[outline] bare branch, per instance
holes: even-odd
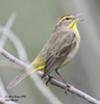
[[[89,102],[89,103],[94,104],[100,104],[100,101],[94,98],[80,90],[69,84],[67,85],[68,87],[68,91],[72,93],[73,94],[77,95],[82,98]],[[52,79],[51,82],[51,84],[55,85],[63,89],[66,89],[66,84],[65,84],[54,79]]]
[[[11,28],[14,23],[16,16],[15,12],[14,14],[13,12],[12,14],[8,20],[5,26],[0,25],[2,26],[0,26],[0,31],[2,35],[0,41],[0,46],[3,47],[8,37],[8,39],[10,39],[13,44],[14,44],[20,59],[24,61],[28,60],[27,57],[27,55],[23,46],[23,45],[20,40],[17,36],[16,34],[11,31]],[[20,51],[19,52],[19,50],[20,50]]]
[[[9,28],[6,28],[5,27],[4,28],[2,26],[0,26],[0,30],[4,34],[4,36],[2,36],[1,42],[0,42],[0,46],[2,46],[4,43],[6,38],[8,37],[9,40],[11,40],[12,43],[14,44],[15,47],[15,46],[20,59],[24,61],[27,61],[28,59],[27,59],[27,55],[26,56],[25,49],[23,48],[23,46],[19,38],[17,37],[17,35],[11,31]],[[20,50],[20,51],[19,51]],[[24,60],[23,60],[24,59]]]
[[[6,24],[3,29],[1,27],[0,31],[2,35],[0,41],[0,45],[2,48],[5,44],[7,39],[7,35],[5,35],[9,33],[6,33],[6,29],[10,29],[14,23],[16,17],[15,13],[13,13],[8,20]]]
[[[71,93],[79,96],[92,104],[100,104],[100,101],[94,98],[80,90],[69,84],[68,85],[68,91]],[[26,69],[30,67],[30,65],[29,65],[26,63],[25,63],[22,61],[13,56],[9,53],[3,49],[1,47],[0,49],[0,53],[5,57],[14,63],[20,66],[21,66],[21,67]],[[65,90],[66,88],[66,84],[63,83],[53,78],[50,83],[53,85],[54,85]],[[43,72],[38,72],[38,73],[40,76],[43,75]],[[48,79],[47,77],[46,79]]]

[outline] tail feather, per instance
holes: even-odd
[[[17,85],[23,80],[29,76],[30,75],[36,72],[38,70],[36,69],[33,70],[27,73],[25,72],[23,72],[16,76],[15,79],[10,82],[7,87],[9,89],[13,88]]]

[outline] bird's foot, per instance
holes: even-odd
[[[49,75],[48,74],[48,78],[46,82],[46,84],[47,86],[49,82],[50,82],[53,77]]]
[[[67,96],[69,91],[70,85],[69,83],[66,83],[65,92],[65,93]]]

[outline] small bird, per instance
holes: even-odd
[[[38,71],[43,71],[44,73],[42,77],[43,78],[48,75],[49,77],[50,75],[50,73],[55,70],[57,74],[61,77],[61,78],[65,83],[65,81],[58,71],[58,70],[62,68],[61,67],[70,62],[70,61],[76,53],[79,47],[80,41],[80,35],[78,30],[77,25],[81,20],[81,19],[77,14],[76,16],[72,15],[67,15],[63,16],[59,18],[51,35],[42,49],[37,56],[33,61],[31,64],[31,65],[33,69],[31,70],[27,73],[24,72],[19,74],[16,78],[9,83],[7,88],[12,88],[14,87],[24,79],[28,76]]]

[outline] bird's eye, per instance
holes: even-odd
[[[70,20],[71,19],[67,17],[66,20]]]

